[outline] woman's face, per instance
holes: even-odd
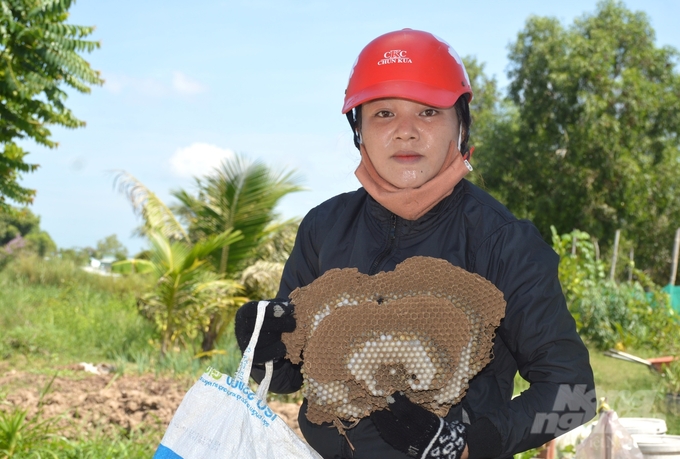
[[[379,175],[388,182],[398,188],[417,188],[432,179],[442,168],[451,141],[458,142],[459,124],[454,107],[444,109],[432,107],[408,100],[396,98],[385,98],[362,104],[361,125],[362,141],[369,157]]]

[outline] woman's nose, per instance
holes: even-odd
[[[403,117],[399,119],[395,131],[395,139],[402,140],[414,140],[418,138],[418,131],[414,120],[409,117]]]

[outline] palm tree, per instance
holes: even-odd
[[[283,225],[291,223],[273,224],[277,217],[274,208],[283,196],[303,189],[298,183],[300,179],[291,171],[273,171],[260,161],[250,162],[239,154],[231,160],[226,161],[209,176],[196,179],[197,195],[192,195],[183,190],[172,193],[183,205],[176,212],[188,221],[190,240],[199,240],[207,235],[218,233],[230,228],[241,233],[242,239],[212,252],[210,258],[214,271],[224,279],[240,280],[242,272],[256,261],[255,256],[260,245]],[[202,346],[204,351],[212,350],[217,339],[229,322],[231,314],[218,311],[210,317],[209,325],[204,332]]]
[[[243,236],[228,230],[223,233],[207,237],[193,245],[180,241],[172,241],[161,233],[153,231],[147,234],[151,243],[150,260],[127,260],[115,263],[122,266],[129,262],[147,266],[147,271],[152,272],[156,281],[154,291],[138,299],[138,306],[142,315],[154,322],[161,335],[161,356],[165,355],[170,345],[178,341],[186,346],[188,340],[194,338],[197,331],[206,326],[207,319],[222,309],[233,309],[234,305],[243,304],[246,299],[238,296],[243,291],[243,287],[235,281],[220,278],[211,270],[206,258],[211,252],[238,240]]]
[[[247,267],[241,273],[240,282],[245,289],[245,295],[251,298],[273,298],[277,293],[284,266],[292,250],[300,220],[289,220],[284,222],[275,223],[266,230],[267,236],[262,240]]]
[[[142,315],[154,322],[161,336],[161,356],[165,355],[170,345],[178,341],[185,343],[195,336],[198,330],[202,330],[209,325],[209,318],[218,315],[220,310],[232,310],[247,300],[242,295],[244,288],[237,282],[214,273],[208,260],[209,255],[242,239],[242,234],[230,228],[211,234],[206,234],[196,241],[190,240],[188,234],[168,207],[152,192],[130,174],[120,171],[115,180],[121,191],[127,195],[135,211],[143,217],[141,232],[151,241],[151,248],[148,252],[148,259],[125,260],[114,264],[115,270],[153,273],[155,280],[154,291],[138,299],[138,305]]]

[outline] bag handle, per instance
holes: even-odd
[[[270,302],[262,299],[258,304],[256,320],[252,336],[244,353],[235,377],[239,381],[247,383],[249,382],[250,375],[252,368],[254,352],[264,320],[266,308]],[[264,400],[269,388],[273,373],[273,360],[265,363],[265,377],[260,384],[256,394],[259,398]]]
[[[265,377],[261,382],[256,393],[257,397],[261,399],[266,401],[266,396],[269,390],[269,388],[273,374],[273,361],[269,361],[265,363]]]

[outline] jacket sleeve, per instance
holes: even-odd
[[[314,239],[315,231],[315,208],[307,214],[301,223],[297,233],[293,249],[290,256],[285,264],[277,298],[289,298],[291,292],[297,288],[307,285],[319,276],[318,269],[318,256],[317,245]],[[301,388],[303,380],[300,370],[300,365],[294,365],[287,358],[275,364],[274,372],[269,391],[276,393],[293,393]],[[257,383],[261,382],[265,375],[264,366],[258,367],[254,366],[250,374]]]
[[[277,297],[282,298],[289,298],[290,293],[297,288],[308,285],[321,275],[319,271],[319,252],[318,247],[320,244],[316,237],[316,218],[317,208],[310,211],[302,221],[298,229],[293,249],[284,267]]]
[[[474,270],[494,283],[503,293],[507,303],[505,316],[498,330],[496,340],[500,339],[511,355],[521,376],[530,383],[530,388],[504,405],[484,414],[471,425],[468,432],[468,446],[471,459],[490,457],[504,457],[539,446],[589,420],[595,415],[596,401],[593,376],[587,349],[577,333],[574,321],[567,307],[558,277],[559,256],[544,242],[534,225],[527,221],[512,221],[503,226],[481,243],[475,257]]]

